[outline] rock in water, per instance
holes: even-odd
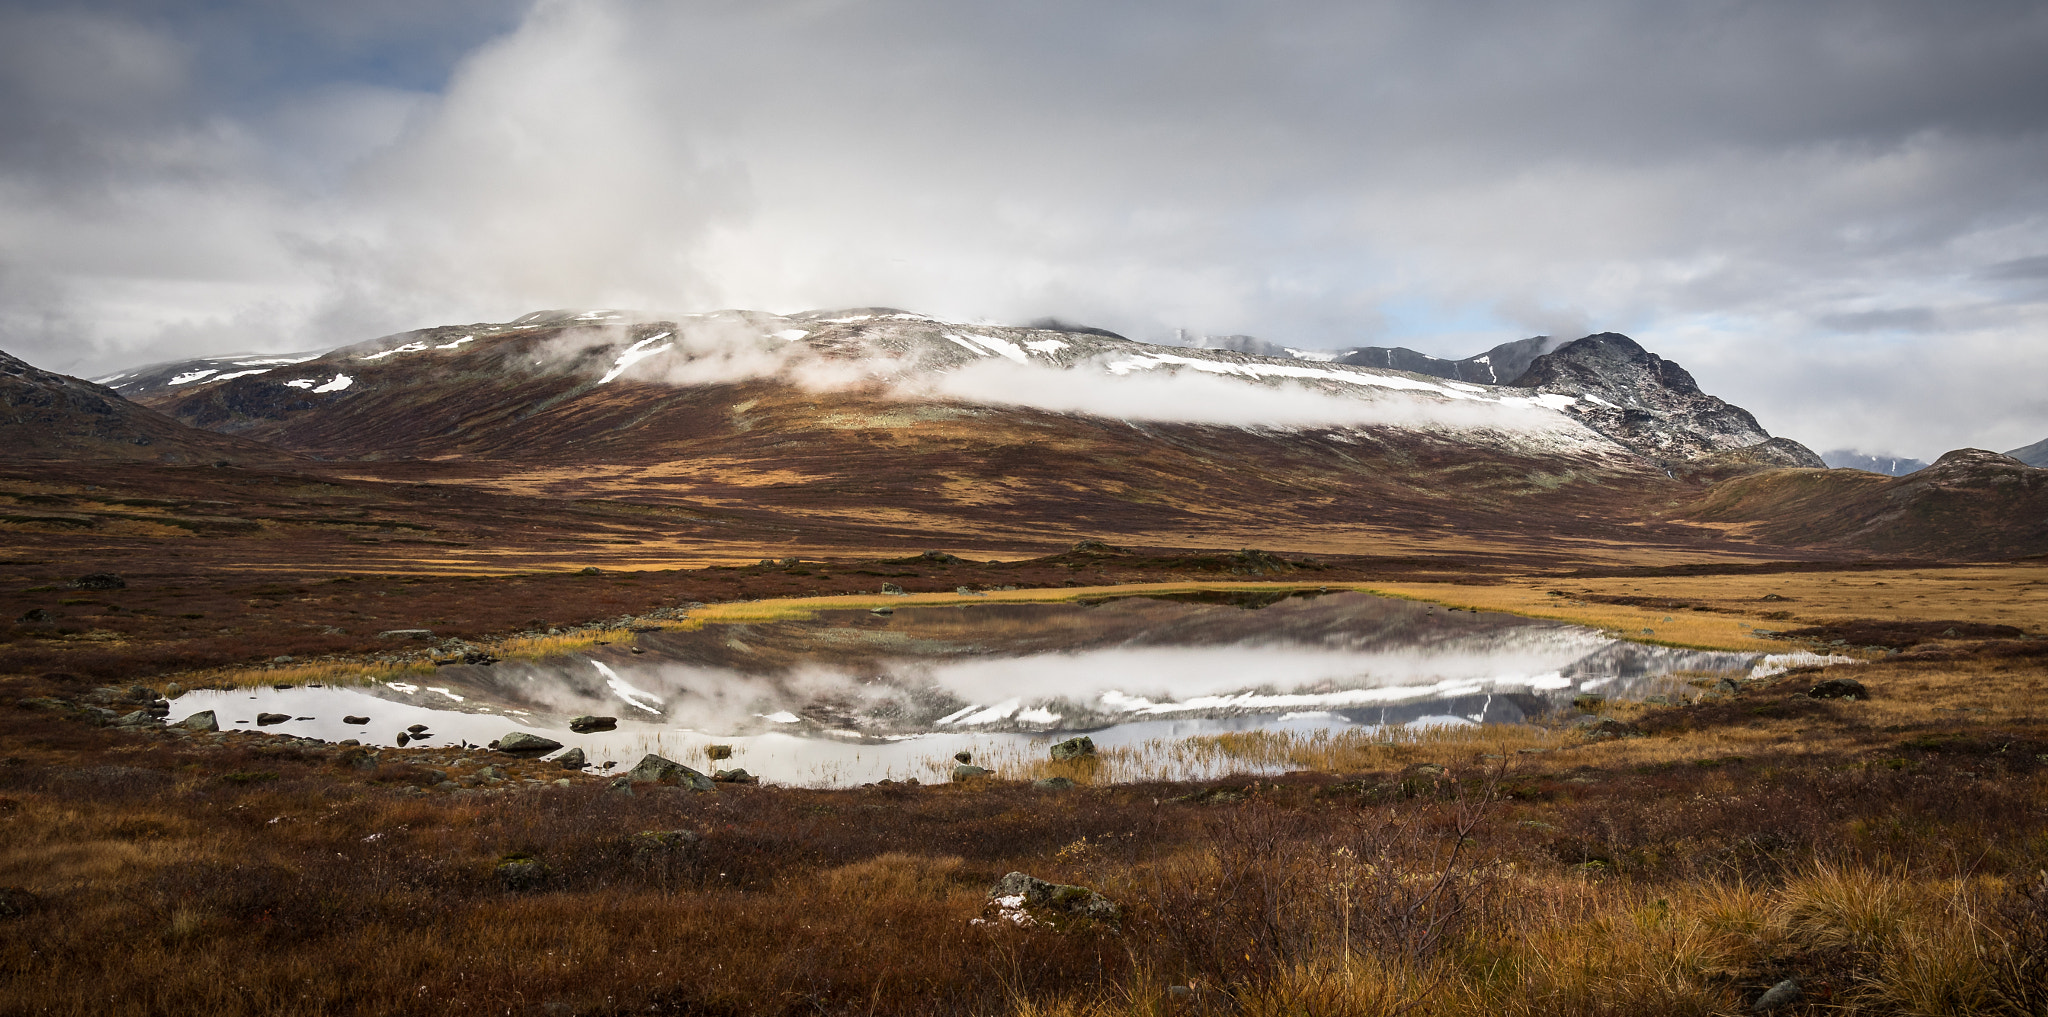
[[[713,782],[709,776],[679,763],[654,754],[647,754],[624,778],[631,783],[672,783],[697,791],[709,791],[713,789]]]
[[[220,730],[214,711],[209,711],[197,712],[178,722],[176,726],[187,730],[201,732],[212,732]]]
[[[579,770],[587,764],[587,759],[585,753],[580,747],[576,747],[554,759],[564,770]]]
[[[951,778],[954,782],[963,782],[973,779],[990,776],[994,772],[989,769],[971,764],[961,763],[954,767]]]
[[[712,777],[713,781],[723,783],[754,784],[759,783],[759,778],[750,774],[743,768],[736,768],[729,770],[717,770]]]
[[[499,751],[518,756],[539,756],[563,748],[562,743],[545,737],[521,731],[515,731],[497,739],[497,747]]]
[[[343,723],[351,725],[365,725],[371,722],[371,718],[364,716],[344,716]]]
[[[1056,744],[1051,747],[1050,753],[1053,760],[1066,760],[1085,756],[1092,757],[1097,753],[1091,738],[1086,736],[1079,736]]]
[[[286,722],[292,719],[291,715],[276,713],[259,712],[257,719],[258,726],[266,726]]]
[[[713,760],[721,760],[731,758],[733,751],[731,744],[714,744],[706,746],[706,758]]]
[[[575,733],[582,734],[604,731],[615,730],[618,718],[606,716],[602,717],[585,715],[572,718],[569,723],[570,730]]]

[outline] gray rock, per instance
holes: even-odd
[[[713,782],[709,776],[677,762],[649,753],[624,776],[629,783],[651,783],[673,784],[695,791],[709,791],[713,789]]]
[[[1812,687],[1807,693],[1809,697],[1819,699],[1846,698],[1861,700],[1869,698],[1866,687],[1857,680],[1849,678],[1833,678],[1821,682]]]
[[[159,717],[150,710],[138,710],[122,716],[114,722],[114,726],[123,727],[156,727],[160,725]]]
[[[1085,736],[1078,736],[1053,745],[1050,750],[1051,759],[1058,761],[1077,758],[1085,756],[1092,757],[1097,753],[1092,738]]]
[[[1794,1004],[1799,1000],[1802,994],[1800,986],[1796,979],[1786,979],[1771,987],[1752,1005],[1752,1011],[1760,1013],[1774,1010]]]
[[[378,632],[377,637],[381,639],[400,639],[433,638],[433,631],[429,629],[395,629]]]
[[[881,585],[881,593],[885,595],[898,596],[905,595],[905,592],[901,586],[893,583],[885,583]]]
[[[172,682],[167,684],[163,694],[166,699],[175,699],[179,697],[186,691],[180,683]]]
[[[1611,718],[1605,718],[1578,726],[1588,741],[1601,741],[1627,737],[1641,736],[1643,732],[1633,724]]]
[[[701,840],[700,834],[692,830],[678,829],[674,830],[649,830],[636,833],[629,839],[630,849],[635,856],[644,859],[653,859],[685,854],[694,850]]]
[[[539,889],[545,883],[547,868],[541,860],[529,855],[515,854],[504,857],[496,867],[496,873],[502,885],[509,891],[520,892]]]
[[[717,770],[712,777],[715,782],[743,784],[756,784],[760,781],[758,777],[750,774],[743,768],[736,768],[729,770]]]
[[[972,755],[970,751],[962,750],[955,753],[952,757],[959,763],[972,763]]]
[[[572,718],[569,722],[569,727],[572,732],[582,734],[613,730],[617,727],[617,718],[608,716],[595,716],[585,715]]]
[[[116,573],[92,573],[80,577],[74,581],[73,586],[78,589],[97,590],[107,590],[122,589],[126,587],[125,579]]]
[[[582,748],[574,747],[552,760],[560,765],[563,770],[579,770],[587,764],[587,758]]]
[[[1113,925],[1121,920],[1121,907],[1095,890],[1084,886],[1054,884],[1014,870],[1004,876],[988,893],[990,899],[1021,896],[1025,906],[1051,915],[1090,920]]]
[[[630,779],[626,777],[621,777],[612,781],[608,787],[608,793],[628,797],[634,797],[635,793],[632,788]]]
[[[517,756],[531,756],[535,757],[555,751],[563,747],[561,743],[552,739],[522,731],[514,731],[497,740],[498,751]]]
[[[601,574],[601,570],[595,566],[587,566],[580,570],[580,574],[585,575],[597,575]]]
[[[1033,782],[1033,788],[1052,790],[1064,790],[1076,787],[1076,783],[1069,778],[1056,776],[1042,779]]]
[[[965,763],[955,765],[951,777],[954,782],[963,782],[992,775],[993,771],[986,768]]]
[[[506,772],[494,764],[483,767],[474,774],[478,779],[486,781],[502,781],[506,776]]]
[[[429,729],[428,725],[424,724],[415,724],[407,727],[407,732],[416,735],[421,734]]]
[[[350,725],[366,725],[372,721],[368,716],[356,716],[350,715],[343,718],[344,723]]]
[[[259,726],[266,726],[286,722],[292,719],[291,715],[278,713],[259,712],[256,719]]]
[[[219,730],[217,719],[214,711],[209,710],[192,714],[175,725],[180,728],[197,732],[214,732]]]
[[[402,747],[407,745],[412,740],[410,735],[406,732],[400,731],[395,736],[394,740],[396,745]]]

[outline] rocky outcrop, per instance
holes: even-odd
[[[624,778],[630,783],[651,783],[674,784],[695,791],[711,791],[714,785],[711,777],[684,765],[655,754],[647,754]]]
[[[562,743],[552,739],[522,731],[515,731],[500,738],[496,744],[499,751],[512,755],[538,757],[562,748]]]
[[[1753,450],[1754,466],[1825,467],[1820,457],[1796,442],[1771,437],[1748,411],[1701,391],[1694,378],[1679,365],[1652,354],[1624,334],[1602,333],[1583,338],[1536,358],[1514,385],[1543,394],[1569,396],[1576,400],[1566,411],[1609,439],[1668,467],[1712,460],[1743,450]]]
[[[1004,918],[1018,924],[1055,924],[1084,920],[1115,926],[1122,919],[1121,907],[1100,893],[1086,886],[1055,884],[1015,870],[1005,875],[988,893],[991,908]]]

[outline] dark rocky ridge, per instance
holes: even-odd
[[[1566,411],[1607,437],[1671,469],[1680,464],[1724,461],[1735,466],[1825,468],[1821,457],[1794,441],[1770,436],[1749,412],[1701,391],[1694,378],[1679,365],[1651,353],[1626,336],[1616,333],[1591,335],[1537,357],[1515,385],[1541,393],[1573,396],[1579,400]]]
[[[289,458],[267,447],[191,427],[156,411],[130,402],[109,388],[68,376],[42,370],[0,351],[0,454],[13,458],[109,458],[173,463],[215,461],[223,458],[269,460]]]
[[[1364,347],[1343,351],[1333,362],[1355,366],[1384,368],[1479,384],[1498,385],[1516,385],[1537,358],[1560,347],[1564,342],[1552,336],[1536,336],[1499,345],[1481,354],[1455,361],[1436,357],[1405,348]]]
[[[1893,456],[1877,456],[1850,449],[1837,449],[1820,454],[1827,467],[1856,469],[1889,476],[1904,476],[1926,468],[1929,464],[1919,460]]]
[[[2048,438],[2030,445],[2008,451],[2005,455],[2032,466],[2043,467],[2048,467]]]

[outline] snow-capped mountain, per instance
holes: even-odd
[[[1611,333],[1561,345],[1542,337],[1510,343],[1458,364],[1517,367],[1528,358],[1528,387],[1484,384],[1383,367],[1136,342],[1108,332],[1055,323],[1022,327],[952,322],[891,308],[863,308],[787,315],[735,310],[655,319],[622,311],[542,311],[506,323],[424,328],[312,356],[218,358],[154,366],[108,379],[115,389],[205,428],[283,437],[348,417],[351,452],[423,454],[422,438],[477,430],[479,421],[387,434],[392,400],[457,386],[401,415],[410,421],[443,417],[457,408],[530,428],[543,418],[586,417],[585,411],[631,388],[646,398],[698,386],[778,381],[816,392],[854,392],[907,405],[1007,406],[1120,420],[1336,431],[1423,432],[1476,444],[1587,458],[1618,468],[1633,462],[1660,470],[1744,450],[1766,453],[1761,465],[1819,463],[1797,444],[1771,438],[1746,412],[1700,392],[1685,372]]]

